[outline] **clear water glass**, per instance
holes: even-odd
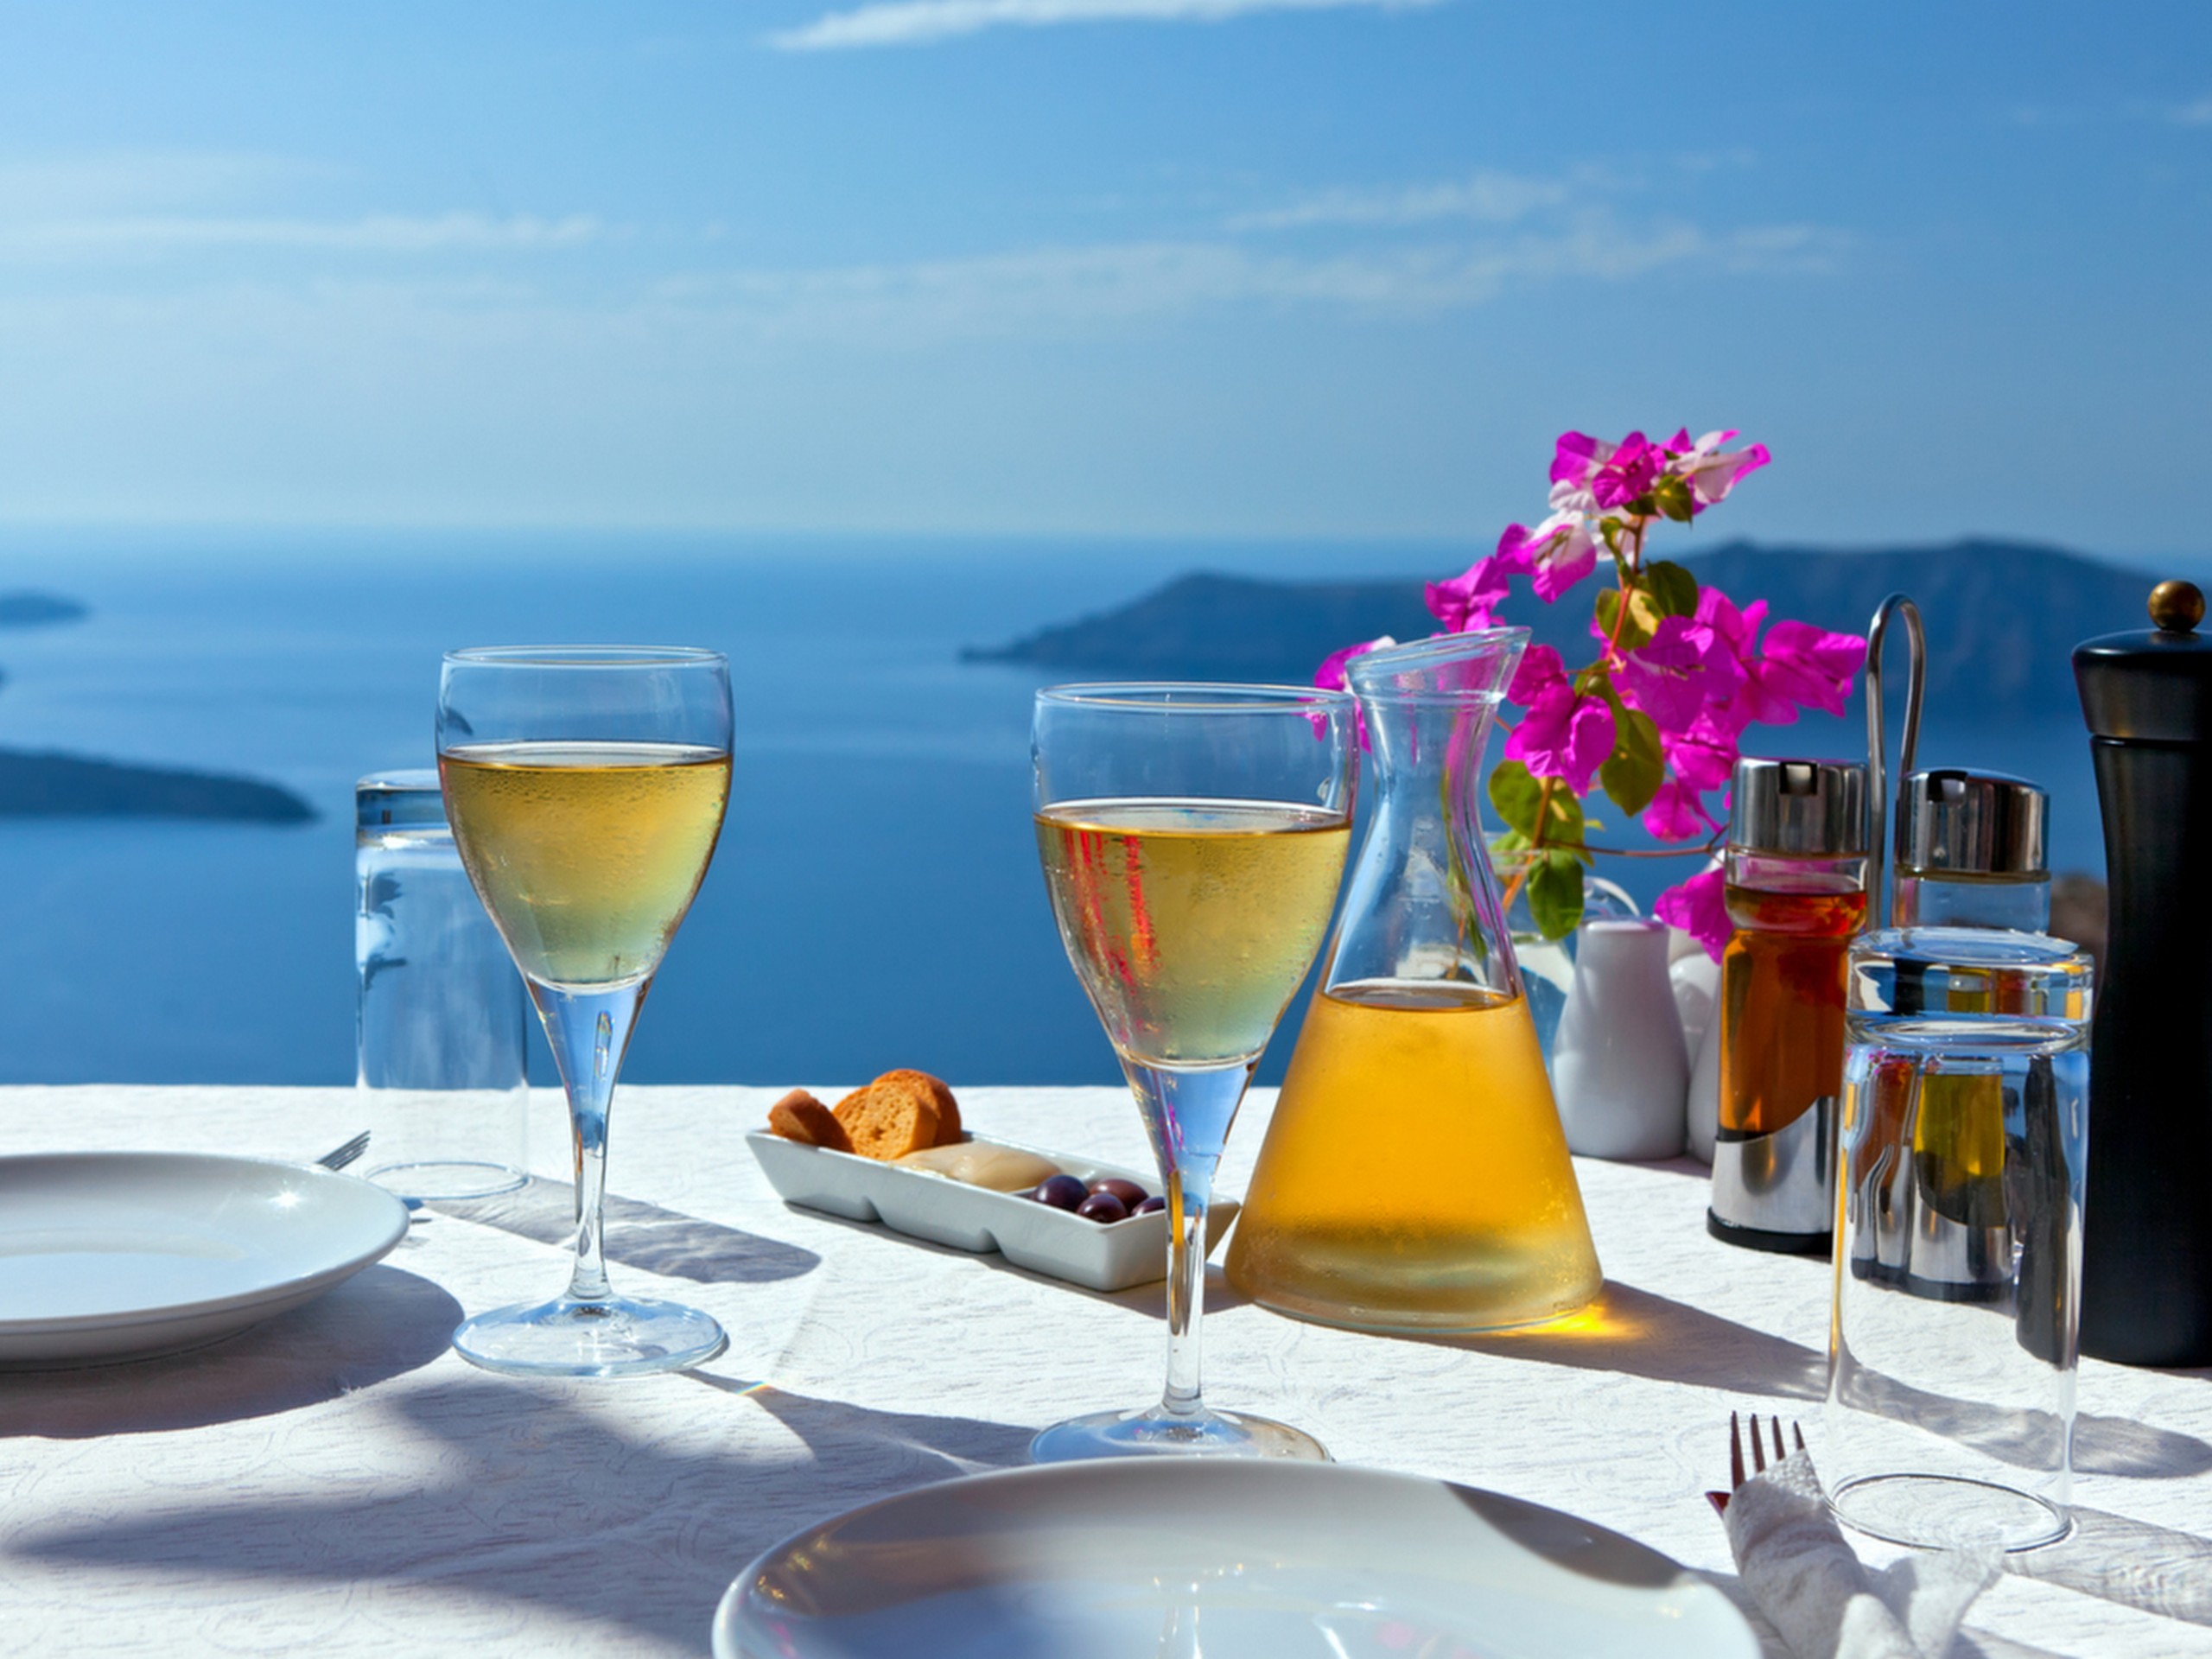
[[[507,950],[475,894],[452,842],[436,772],[424,767],[370,773],[357,783],[357,1079],[364,1125],[373,1135],[365,1177],[410,1199],[467,1199],[515,1190],[527,1179],[527,997]]]
[[[2069,1531],[2088,1127],[2091,967],[2067,942],[2008,931],[1932,927],[1885,931],[1860,939],[1848,958],[1846,1071],[1828,1386],[1820,1465],[1837,1516],[1866,1534],[1914,1547],[2024,1549],[2056,1541]]]

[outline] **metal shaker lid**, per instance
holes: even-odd
[[[2045,845],[2049,797],[2038,785],[2006,774],[1948,768],[1915,771],[1905,779],[1900,792],[1896,833],[1896,860],[1900,871],[1915,870],[2041,876],[2047,874]]]
[[[1732,850],[1757,853],[1817,856],[1861,854],[1867,850],[1865,763],[1745,757],[1737,761],[1732,779],[1728,844]]]
[[[2212,741],[2212,639],[2195,632],[2204,613],[2204,595],[2190,583],[2171,581],[2159,583],[2150,596],[2149,607],[2155,631],[2102,635],[2078,645],[2073,655],[2075,673],[2087,723],[2095,736],[2122,740],[2190,743]]]

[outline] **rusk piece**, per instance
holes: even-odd
[[[767,1113],[770,1131],[785,1139],[849,1154],[855,1149],[850,1138],[832,1110],[805,1090],[793,1090],[774,1103]]]
[[[863,1156],[887,1161],[939,1143],[941,1122],[932,1095],[926,1090],[899,1083],[885,1088],[880,1082],[853,1092],[838,1103],[834,1115],[851,1142],[853,1150]]]
[[[925,1094],[939,1121],[938,1139],[932,1144],[946,1146],[960,1143],[964,1131],[958,1104],[952,1090],[944,1081],[930,1074],[910,1069],[899,1069],[882,1074],[869,1086],[873,1090],[918,1090]]]

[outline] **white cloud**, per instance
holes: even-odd
[[[1484,170],[1464,181],[1376,190],[1332,189],[1286,207],[1242,213],[1228,222],[1230,231],[1273,231],[1329,226],[1407,226],[1459,219],[1493,224],[1512,224],[1541,208],[1563,205],[1571,199],[1570,187],[1564,182]]]
[[[2170,111],[2170,118],[2174,124],[2187,126],[2201,126],[2212,125],[2212,95],[2207,95]]]
[[[450,251],[524,251],[577,246],[603,239],[607,229],[598,219],[582,214],[548,219],[528,215],[499,218],[455,212],[428,216],[374,214],[344,219],[139,215],[35,221],[0,227],[0,257],[158,253],[194,249],[305,250],[409,254]]]
[[[0,220],[170,211],[241,200],[284,185],[327,176],[330,170],[318,164],[260,154],[212,151],[136,150],[64,156],[0,157]]]
[[[798,335],[894,346],[928,345],[947,338],[1057,330],[1179,315],[1217,306],[1330,308],[1375,318],[1418,318],[1484,305],[1510,288],[1568,280],[1619,282],[1670,267],[1808,271],[1830,268],[1843,243],[1837,234],[1812,226],[1776,226],[1714,233],[1680,221],[1632,228],[1592,212],[1568,226],[1457,245],[1356,251],[1320,257],[1260,253],[1237,242],[1184,241],[1038,249],[963,259],[793,271],[733,271],[665,281],[652,292],[652,310],[771,336]]]
[[[891,0],[826,15],[804,26],[770,35],[768,44],[785,51],[817,51],[925,44],[999,28],[1033,28],[1103,22],[1217,22],[1262,11],[1311,10],[1359,6],[1395,10],[1441,3],[1443,0]]]

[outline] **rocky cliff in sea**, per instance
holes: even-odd
[[[1994,719],[2031,721],[2076,711],[2069,653],[2080,640],[2101,632],[2147,626],[2144,601],[2158,575],[2035,544],[1971,539],[1940,546],[1844,552],[1731,542],[1704,554],[1677,556],[1700,582],[1715,582],[1741,604],[1764,598],[1770,615],[1859,633],[1885,594],[1901,590],[1916,600],[1927,625],[1930,705]],[[1281,582],[1198,573],[1181,578],[1115,610],[1044,629],[1005,645],[969,648],[963,658],[1123,676],[1306,682],[1323,657],[1344,645],[1386,633],[1404,641],[1434,631],[1419,580]],[[1518,582],[1500,620],[1523,624],[1574,662],[1588,654],[1589,588],[1548,607]]]
[[[317,813],[303,798],[280,785],[247,778],[105,760],[66,753],[0,749],[0,818],[150,817],[188,820],[296,823],[312,821]],[[91,613],[79,601],[38,591],[0,593],[0,628],[30,628],[82,621]]]
[[[0,749],[0,817],[144,817],[290,823],[311,822],[317,815],[307,800],[280,785],[247,778],[113,762],[67,754]]]

